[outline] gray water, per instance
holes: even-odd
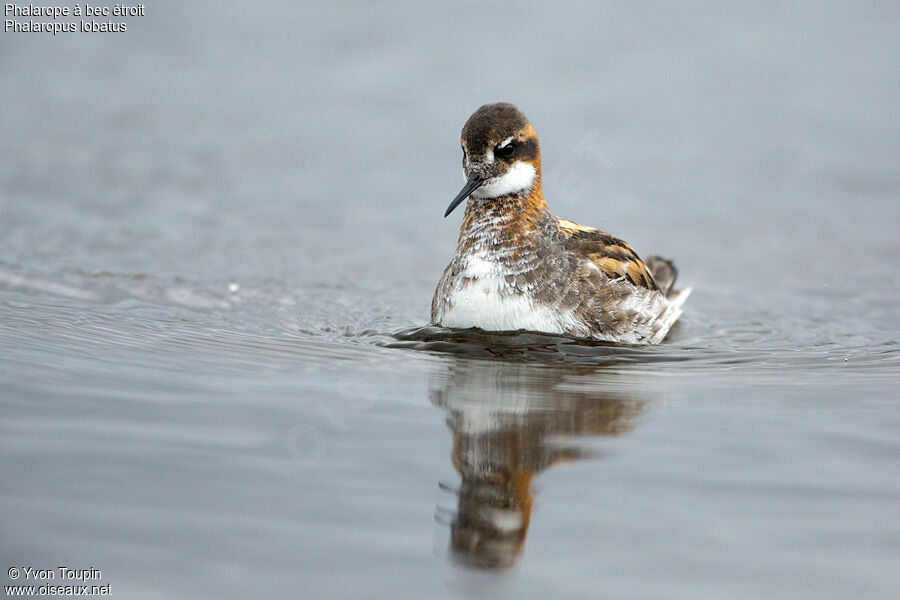
[[[116,598],[548,598],[891,598],[900,593],[900,303],[900,118],[900,12],[896,3],[591,3],[555,8],[515,4],[405,5],[154,2],[120,34],[0,34],[0,565],[7,568],[97,567]],[[545,196],[555,214],[620,235],[640,252],[674,257],[683,283],[695,289],[682,320],[662,345],[650,348],[587,346],[548,336],[466,335],[425,327],[434,285],[454,249],[459,216],[440,217],[460,186],[458,135],[465,118],[481,103],[500,100],[517,102],[542,136]]]

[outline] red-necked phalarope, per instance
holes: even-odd
[[[627,243],[599,230],[557,218],[549,212],[541,190],[541,159],[537,134],[522,112],[508,102],[482,105],[468,120],[462,130],[463,169],[468,181],[448,207],[445,217],[469,197],[461,227],[456,253],[437,284],[430,315],[434,324],[452,328],[478,328],[490,331],[526,330],[605,341],[635,344],[660,343],[680,315],[690,289],[673,291],[677,272],[672,262],[654,255],[643,261]]]

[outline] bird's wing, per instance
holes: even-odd
[[[611,279],[624,279],[636,286],[652,290],[661,290],[647,266],[630,246],[623,241],[595,228],[585,227],[564,219],[558,219],[559,226],[569,250],[588,259]]]

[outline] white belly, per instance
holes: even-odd
[[[578,330],[573,310],[560,311],[534,301],[527,290],[517,290],[506,282],[505,276],[496,262],[473,256],[468,258],[466,266],[460,277],[450,284],[443,310],[437,315],[436,324],[452,328],[467,328],[476,327],[491,331],[509,331],[522,329],[557,334],[571,333]]]

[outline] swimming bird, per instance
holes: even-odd
[[[549,211],[542,192],[540,146],[536,132],[523,113],[510,103],[493,103],[480,106],[465,123],[461,133],[462,164],[467,183],[446,209],[445,217],[468,198],[455,254],[437,284],[431,307],[432,323],[449,328],[477,328],[489,331],[533,331],[584,339],[632,344],[654,344],[662,341],[678,318],[691,289],[673,290],[677,272],[671,261],[652,255],[643,261],[627,243],[600,230],[555,217]]]

